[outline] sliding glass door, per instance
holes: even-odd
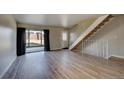
[[[44,31],[30,30],[26,30],[26,53],[35,52],[43,51],[44,49]]]
[[[44,35],[43,31],[27,30],[26,31],[26,48],[39,47],[43,47],[44,45]]]

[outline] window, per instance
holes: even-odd
[[[63,41],[67,41],[67,32],[63,32],[62,35],[62,39]]]
[[[30,30],[26,30],[26,46],[27,48],[34,47],[39,47],[44,46],[44,32],[42,31]]]

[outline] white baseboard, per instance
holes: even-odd
[[[115,57],[119,58],[124,59],[124,56],[122,56],[112,55],[109,57],[107,58]]]
[[[51,51],[61,50],[63,48],[54,48],[56,49],[51,49]]]
[[[3,77],[9,69],[14,62],[16,61],[17,57],[11,62],[10,63],[6,68],[2,74],[0,75],[0,79],[4,78]]]

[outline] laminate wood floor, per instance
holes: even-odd
[[[119,61],[109,60],[109,61],[104,59],[91,56],[78,54],[68,50],[63,50],[61,51],[43,52],[30,53],[23,56],[17,58],[17,59],[10,68],[3,78],[6,79],[88,79],[92,78],[105,79],[124,78],[124,62]]]

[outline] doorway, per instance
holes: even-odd
[[[35,30],[31,30],[27,29],[26,32],[26,53],[35,52],[43,51],[44,49],[44,31]]]

